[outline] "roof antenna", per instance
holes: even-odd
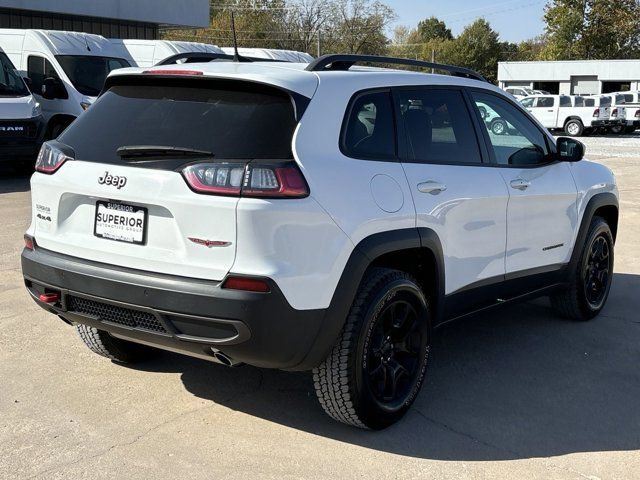
[[[86,35],[83,35],[83,39],[84,38],[87,50],[87,51],[91,52],[90,45],[89,47],[88,41]]]
[[[231,26],[233,37],[234,54],[233,59],[234,62],[251,62],[251,60],[245,58],[239,55],[238,49],[236,32],[234,11],[231,9]]]

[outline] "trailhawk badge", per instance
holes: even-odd
[[[116,186],[118,190],[125,186],[127,182],[127,178],[123,176],[119,176],[111,175],[107,170],[103,176],[98,178],[98,183],[102,185],[107,185]]]

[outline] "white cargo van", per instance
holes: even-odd
[[[55,138],[77,117],[92,104],[101,91],[108,72],[119,68],[132,66],[125,51],[112,44],[102,36],[76,32],[38,30],[0,29],[0,45],[21,73],[30,79],[31,90],[41,105],[46,125],[46,138]]]
[[[20,170],[32,168],[43,139],[44,131],[44,124],[40,105],[34,98],[23,79],[4,51],[0,47],[0,163],[9,163],[11,167]]]
[[[610,120],[610,108],[597,106],[595,98],[587,98],[580,96],[554,95],[531,95],[519,101],[545,128],[552,130],[563,130],[567,135],[578,136],[590,133],[596,128],[609,126]]]
[[[239,48],[238,52],[240,56],[256,59],[260,59],[296,63],[309,63],[315,59],[310,55],[308,53],[290,50],[254,48]],[[234,47],[223,47],[222,50],[229,55],[234,55]]]
[[[140,67],[151,67],[172,56],[185,53],[215,53],[224,54],[223,50],[217,46],[203,43],[182,41],[154,40],[120,39],[111,39],[112,44],[125,49],[134,61]]]

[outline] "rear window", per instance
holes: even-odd
[[[611,97],[601,97],[600,100],[600,106],[603,107],[610,107],[611,105]]]
[[[103,95],[59,137],[59,141],[75,149],[76,159],[106,163],[120,163],[121,159],[115,152],[122,146],[167,146],[209,151],[218,159],[283,159],[292,158],[291,141],[296,124],[294,107],[290,95],[277,89],[243,82],[211,82],[195,88],[165,84],[157,85],[114,86]]]

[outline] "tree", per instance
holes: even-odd
[[[501,49],[498,33],[492,29],[489,23],[483,19],[478,19],[464,29],[462,33],[455,40],[442,42],[442,49],[437,58],[438,62],[444,60],[449,63],[470,68],[477,71],[490,81],[495,82],[497,78],[497,64],[500,57]]]
[[[551,60],[582,59],[635,58],[640,50],[640,3],[636,0],[552,0],[545,6],[546,35],[548,42],[541,54],[542,58]]]
[[[451,30],[447,28],[445,23],[435,17],[431,17],[419,22],[417,27],[417,31],[423,43],[432,40],[452,40],[453,36]]]
[[[325,33],[329,50],[336,52],[344,53],[375,54],[384,54],[389,41],[385,34],[385,30],[396,18],[395,11],[379,0],[335,0],[333,20],[330,24],[330,28]]]
[[[637,57],[640,47],[640,3],[636,0],[596,1],[590,0],[587,15],[587,25],[583,34],[583,41],[586,58],[598,59],[617,58],[632,58]]]

